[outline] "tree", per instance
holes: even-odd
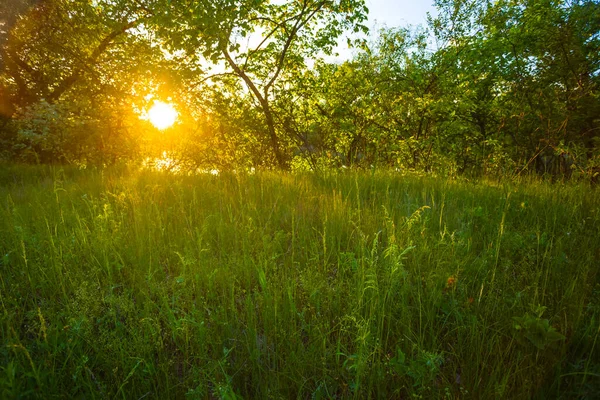
[[[124,0],[102,0],[92,3],[86,0],[46,0],[38,3],[19,18],[8,35],[8,39],[0,49],[6,61],[6,68],[0,75],[0,87],[4,91],[7,104],[5,115],[14,119],[1,131],[0,140],[5,147],[13,149],[22,160],[36,160],[40,162],[85,162],[111,163],[133,151],[140,139],[131,124],[135,124],[134,105],[141,102],[144,95],[158,90],[162,83],[178,75],[177,60],[166,60],[160,48],[153,44],[149,35],[139,30],[148,14],[147,10],[133,2]]]
[[[276,3],[266,0],[221,0],[215,1],[189,2],[191,1],[152,3],[156,15],[154,28],[160,33],[165,43],[172,51],[183,50],[189,55],[189,62],[200,70],[205,59],[220,65],[225,73],[233,74],[243,81],[256,106],[262,113],[269,143],[276,163],[282,169],[288,168],[289,157],[284,146],[294,138],[286,137],[278,126],[272,103],[276,95],[277,84],[283,75],[295,69],[305,68],[307,60],[332,51],[338,37],[346,30],[366,30],[361,24],[366,18],[366,8],[363,0],[298,0]],[[257,38],[256,43],[251,38]]]
[[[87,75],[93,74],[95,69],[102,60],[102,56],[108,52],[127,31],[141,24],[146,15],[146,11],[138,7],[132,7],[129,1],[99,1],[93,4],[86,0],[48,0],[37,3],[11,30],[5,42],[0,49],[6,67],[4,85],[12,95],[13,108],[25,106],[42,99],[52,103],[56,101]]]

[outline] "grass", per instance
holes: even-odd
[[[185,176],[123,170],[85,171],[3,165],[0,174],[0,398],[156,398],[490,398],[592,398],[600,392],[600,192],[583,184],[553,185],[538,182],[506,183],[456,181],[381,172],[332,174],[327,176],[260,173],[255,175]]]

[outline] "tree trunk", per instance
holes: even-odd
[[[283,170],[289,169],[283,153],[280,147],[279,140],[276,133],[274,118],[271,110],[267,95],[263,96],[253,82],[237,64],[226,50],[222,50],[227,61],[237,75],[242,78],[253,94],[259,103],[262,111],[265,117],[265,121],[267,125],[268,132],[270,139],[270,143],[279,168]]]
[[[281,150],[278,138],[276,133],[274,120],[268,101],[264,100],[261,104],[267,125],[268,130],[273,151],[278,164],[279,168],[283,169],[287,169],[288,166],[284,156]]]

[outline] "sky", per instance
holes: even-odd
[[[389,28],[396,27],[403,27],[410,25],[426,24],[428,11],[435,16],[436,11],[433,5],[433,0],[365,0],[369,13],[369,20],[365,25],[371,29],[371,35],[376,34],[379,29],[385,26]],[[352,58],[353,50],[349,49],[344,35],[340,38],[338,47],[336,48],[337,56],[324,57],[331,62],[340,62]]]
[[[425,24],[426,20],[426,12],[434,13],[435,9],[433,6],[433,0],[365,0],[369,11],[369,27],[372,27],[375,22],[379,25],[385,25],[389,27],[405,26],[409,24],[415,25],[420,23]]]

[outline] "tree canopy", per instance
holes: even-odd
[[[365,26],[368,11],[363,0],[231,0],[203,1],[133,0],[13,0],[0,6],[0,157],[23,162],[98,164],[141,162],[154,157],[168,157],[172,166],[195,169],[293,168],[310,169],[376,166],[451,174],[519,174],[527,171],[593,178],[600,168],[600,3],[590,0],[436,0],[437,14],[421,26],[384,28],[372,33]],[[171,102],[180,114],[175,126],[159,132],[143,115],[155,100]],[[341,40],[358,33],[365,39],[349,41],[356,47],[353,58],[339,63],[326,61]]]

